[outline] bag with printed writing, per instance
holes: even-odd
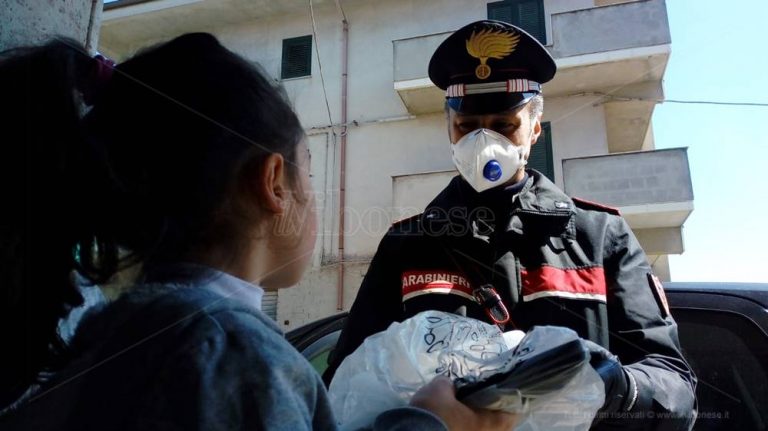
[[[495,326],[467,317],[436,311],[425,311],[401,323],[395,322],[385,331],[368,337],[360,347],[341,363],[329,388],[329,399],[342,430],[354,430],[370,425],[377,415],[390,409],[406,405],[417,390],[439,375],[451,377],[457,389],[457,398],[470,406],[507,411],[521,415],[515,430],[524,431],[547,430],[587,430],[596,412],[603,404],[604,392],[602,380],[589,364],[588,353],[577,334],[570,329],[550,326],[534,327],[526,335],[520,331],[502,332]]]

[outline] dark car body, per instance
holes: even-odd
[[[768,430],[768,284],[718,283],[666,283],[665,288],[672,313],[678,323],[680,340],[686,357],[698,377],[697,395],[699,410],[695,430]]]
[[[679,326],[679,337],[686,357],[698,378],[697,396],[698,404],[698,416],[694,430],[768,430],[768,284],[730,283],[664,283],[670,309]],[[288,333],[287,338],[321,373],[327,366],[327,356],[333,348],[346,321],[347,313],[341,313],[309,324]]]

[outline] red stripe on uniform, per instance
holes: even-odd
[[[604,271],[602,267],[598,267],[574,269],[562,269],[548,266],[544,266],[539,268],[521,270],[521,274],[523,281],[523,295],[526,296],[544,292],[561,292],[580,295],[600,295],[605,296],[606,292],[606,284]]]

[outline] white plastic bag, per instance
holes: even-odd
[[[329,398],[336,417],[342,430],[351,430],[370,425],[377,415],[389,409],[406,405],[414,393],[438,375],[476,380],[506,366],[500,354],[516,346],[524,334],[518,330],[504,334],[495,326],[470,318],[437,311],[425,311],[401,323],[394,323],[386,330],[367,338],[362,345],[341,363],[329,388]],[[522,416],[515,429],[528,431],[543,430],[587,430],[595,413],[602,404],[604,399],[603,384],[598,375],[587,362],[563,388],[524,404],[506,403],[505,410],[517,412]]]

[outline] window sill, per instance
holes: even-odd
[[[281,82],[291,81],[307,79],[307,78],[311,78],[312,75],[304,75],[306,76],[302,76],[287,78],[281,78],[280,81]]]

